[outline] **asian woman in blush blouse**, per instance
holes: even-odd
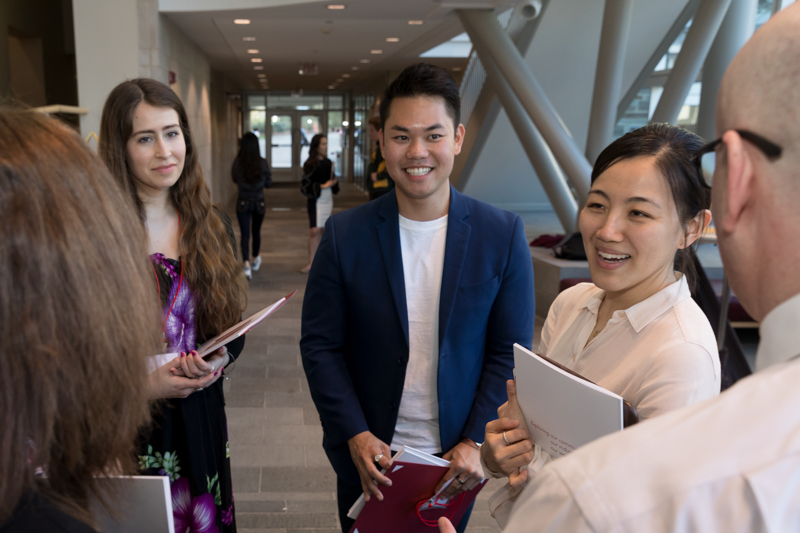
[[[689,131],[666,124],[652,124],[628,133],[608,146],[599,156],[592,172],[592,184],[587,203],[580,212],[579,223],[593,283],[582,283],[561,293],[550,307],[537,351],[629,401],[643,420],[719,395],[721,372],[715,337],[707,318],[691,297],[696,275],[693,269],[692,247],[710,222],[710,197],[690,158],[704,140]],[[512,380],[509,384],[509,401],[498,409],[499,419],[488,424],[481,458],[487,475],[498,477],[509,476],[509,483],[493,496],[489,507],[502,526],[526,480],[551,459],[547,453],[531,441],[515,396],[516,386]]]

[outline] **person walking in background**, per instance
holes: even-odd
[[[221,378],[223,368],[234,361],[245,346],[242,336],[203,360],[194,350],[201,344],[238,322],[246,305],[246,282],[234,252],[236,245],[229,218],[212,206],[183,103],[167,85],[151,79],[135,79],[121,83],[110,93],[102,112],[99,152],[137,211],[146,230],[154,283],[138,289],[149,291],[154,284],[162,306],[162,352],[181,352],[177,367],[169,363],[151,373],[153,397],[172,399],[159,405],[154,426],[138,456],[142,473],[170,475],[176,531],[183,531],[201,515],[202,530],[236,531],[226,417]],[[176,390],[175,379],[185,377],[196,378],[197,388]]]
[[[148,289],[156,290],[145,252],[145,235],[135,213],[99,158],[71,128],[36,112],[0,108],[0,336],[0,450],[0,531],[7,533],[48,532],[94,533],[100,509],[90,501],[102,501],[107,511],[127,505],[107,492],[103,476],[135,473],[134,450],[137,432],[149,419],[146,356],[158,349],[158,306]]]
[[[236,207],[236,212],[241,234],[241,242],[242,260],[244,264],[244,275],[251,280],[253,271],[258,271],[262,262],[259,254],[261,241],[260,230],[264,219],[265,209],[264,189],[271,187],[272,183],[270,166],[267,160],[261,157],[259,149],[258,138],[253,133],[247,132],[241,139],[239,151],[233,163],[231,172],[233,181],[238,187],[238,195]],[[253,239],[252,252],[253,260],[251,265],[249,258],[249,243],[252,218],[252,235]]]
[[[380,149],[379,135],[381,127],[380,117],[373,117],[369,119],[369,138],[372,145],[372,149],[368,172],[370,178],[368,182],[369,196],[371,200],[378,198],[391,190],[395,187],[394,181],[386,170],[386,164]]]
[[[315,198],[308,197],[307,206],[310,229],[308,248],[309,257],[308,264],[301,269],[301,273],[308,273],[310,269],[322,236],[326,222],[332,213],[333,205],[333,194],[338,193],[338,182],[334,174],[334,164],[327,156],[328,141],[326,135],[318,134],[312,138],[309,149],[309,155],[303,167],[304,174],[313,184]]]

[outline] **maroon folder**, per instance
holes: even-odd
[[[473,501],[485,484],[485,480],[475,488],[454,499],[452,505],[444,508],[423,509],[418,511],[419,502],[425,502],[433,496],[435,487],[447,471],[448,467],[395,461],[385,475],[392,480],[392,487],[384,486],[379,487],[385,499],[380,501],[373,497],[367,502],[350,531],[352,533],[438,533],[438,527],[424,523],[434,524],[441,516],[447,516],[454,525],[458,524]]]

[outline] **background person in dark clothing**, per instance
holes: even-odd
[[[232,179],[238,186],[238,194],[236,210],[241,232],[241,249],[245,275],[248,279],[252,279],[252,271],[258,271],[262,262],[259,254],[260,248],[260,230],[265,214],[265,202],[263,189],[271,187],[272,183],[270,167],[268,161],[260,156],[258,138],[252,133],[248,132],[242,138],[239,151],[232,165]],[[249,246],[251,217],[252,219],[253,241],[252,253],[253,257],[252,268],[249,258]]]
[[[381,126],[379,117],[372,117],[369,121],[369,127],[370,143],[372,143],[372,149],[370,161],[368,168],[370,179],[367,183],[369,192],[370,200],[375,199],[387,193],[395,187],[394,181],[386,170],[386,164],[381,151],[378,139]]]

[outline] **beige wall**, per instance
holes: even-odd
[[[75,33],[75,44],[78,87],[78,105],[89,109],[89,113],[80,117],[81,134],[85,137],[91,132],[98,133],[103,105],[110,91],[123,80],[138,76],[138,39],[137,26],[133,24],[125,24],[120,22],[136,20],[136,0],[73,0],[73,14]]]

